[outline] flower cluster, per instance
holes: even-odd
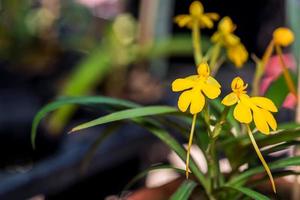
[[[234,25],[230,17],[226,16],[221,20],[220,21],[218,25],[218,30],[212,35],[211,40],[213,43],[218,44],[226,48],[228,58],[238,67],[240,67],[247,61],[248,57],[248,53],[246,49],[242,43],[241,44],[240,38],[233,33],[236,28],[235,23]]]
[[[231,107],[234,107],[233,113],[233,117],[241,124],[247,127],[247,131],[254,148],[266,171],[270,179],[274,193],[276,189],[272,174],[261,153],[252,134],[251,125],[252,121],[256,129],[262,133],[268,135],[271,131],[276,131],[277,127],[277,122],[272,113],[279,112],[274,103],[268,98],[255,95],[252,97],[247,94],[247,86],[241,77],[235,77],[232,81],[231,86],[232,92],[224,97],[221,102],[225,107],[220,120],[212,127],[210,123],[209,109],[203,109],[209,106],[206,98],[213,100],[219,97],[221,93],[221,86],[217,80],[212,77],[218,69],[218,60],[222,47],[226,50],[228,59],[232,61],[237,67],[241,67],[248,59],[248,53],[240,38],[234,34],[236,26],[228,16],[221,19],[218,25],[217,30],[211,37],[212,47],[207,51],[206,55],[202,55],[200,35],[200,29],[205,28],[212,28],[215,20],[218,20],[219,16],[215,13],[204,13],[203,5],[198,1],[191,3],[189,14],[176,16],[175,20],[180,27],[189,27],[192,31],[194,53],[197,69],[197,74],[183,78],[179,78],[173,81],[172,86],[172,92],[182,92],[179,97],[178,102],[178,109],[183,112],[189,111],[193,116],[192,124],[187,152],[186,167],[186,175],[188,179],[189,163],[189,155],[192,142],[197,114],[204,110],[204,118],[211,141],[210,147],[211,149],[220,132],[220,127],[227,116]],[[274,31],[272,40],[261,62],[257,64],[257,74],[261,75],[261,70],[272,53],[275,45],[277,53],[281,53],[280,47],[285,47],[291,44],[294,40],[294,35],[288,28],[279,28]],[[290,78],[285,73],[286,79]],[[209,156],[213,157],[213,153]],[[282,60],[283,66],[285,66]]]

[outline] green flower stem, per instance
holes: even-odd
[[[200,64],[200,63],[202,59],[202,54],[200,36],[201,32],[200,34],[200,28],[197,22],[195,22],[193,23],[192,32],[192,38],[194,50],[194,57],[196,65]]]
[[[216,138],[213,138],[213,133],[211,130],[210,118],[210,114],[209,109],[207,104],[205,104],[205,106],[203,110],[204,118],[205,124],[206,122],[207,130],[208,134],[210,139],[207,150],[206,150],[208,166],[208,172],[210,180],[210,189],[209,191],[212,196],[210,199],[213,199],[213,191],[218,187],[219,183],[219,165],[217,157],[216,148]]]
[[[210,60],[209,65],[211,68],[211,72],[212,70],[213,74],[216,74],[216,72],[218,69],[216,66],[218,59],[220,55],[221,49],[221,45],[220,43],[216,43],[213,47],[213,50],[212,51]]]
[[[262,62],[260,61],[256,63],[256,68],[253,80],[253,84],[252,95],[255,96],[259,95],[259,91],[260,81],[262,77],[264,72],[262,66]]]
[[[283,73],[283,75],[285,79],[287,85],[290,92],[297,98],[297,90],[292,79],[290,74],[285,63],[283,58],[283,54],[281,49],[280,46],[276,45],[275,47],[277,55],[278,54],[280,61]]]
[[[256,70],[254,75],[253,82],[252,96],[256,96],[259,95],[259,91],[260,81],[265,71],[266,64],[267,64],[273,52],[274,47],[274,43],[272,39],[268,46],[262,58],[262,60],[257,60],[256,63]]]
[[[212,138],[217,138],[221,132],[222,128],[222,125],[225,123],[227,115],[228,115],[230,108],[231,107],[226,106],[223,110],[221,114],[221,116],[219,120],[215,126],[212,133]]]
[[[218,175],[219,175],[218,168],[219,170],[218,164],[218,160],[216,154],[216,139],[212,138],[211,137],[208,145],[207,154],[208,161],[207,159],[208,165],[208,170],[210,181],[210,193],[212,194],[214,190],[218,187],[219,183],[218,185],[219,180]]]

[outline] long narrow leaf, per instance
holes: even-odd
[[[140,106],[136,104],[125,100],[122,100],[111,98],[100,96],[96,96],[92,97],[67,97],[59,99],[58,100],[48,104],[43,107],[40,110],[35,116],[33,120],[31,132],[31,142],[34,149],[35,147],[35,140],[37,132],[37,129],[40,122],[47,114],[57,109],[67,105],[71,105],[75,104],[80,105],[89,105],[102,104],[120,106],[130,108],[136,107]]]
[[[290,166],[295,166],[300,165],[300,156],[296,156],[298,157],[292,157],[283,159],[269,163],[269,168],[272,170],[278,169]],[[248,178],[254,175],[259,173],[264,172],[264,168],[262,166],[258,166],[260,167],[253,168],[245,171],[241,174],[231,179],[228,184],[230,185],[234,185],[240,182],[246,181]]]
[[[179,112],[174,107],[164,106],[147,106],[149,107],[144,107],[128,109],[112,113],[83,124],[77,126],[70,131],[72,132],[77,131],[95,126],[108,123],[111,122],[141,117],[157,115],[164,114],[168,114],[176,112]]]
[[[186,160],[186,151],[170,134],[166,131],[159,127],[158,127],[150,121],[150,124],[148,120],[146,124],[145,121],[137,120],[135,122],[142,126],[157,137],[168,146],[184,161]],[[190,160],[190,165],[189,167],[193,175],[197,178],[207,192],[208,186],[208,181],[207,179],[196,164],[195,163],[193,159]]]
[[[150,172],[157,170],[166,170],[164,169],[171,170],[175,170],[177,172],[184,174],[185,172],[184,170],[177,168],[173,167],[170,165],[157,165],[153,166],[141,172],[137,175],[124,187],[123,191],[126,191],[133,186],[136,182],[140,180],[144,177]]]
[[[269,198],[262,194],[248,188],[235,186],[227,186],[223,188],[227,188],[235,190],[244,194],[249,197],[250,197],[255,200],[269,200]]]
[[[170,200],[188,200],[193,191],[197,184],[193,181],[189,180],[185,180],[187,181],[184,181],[173,195],[171,196]]]

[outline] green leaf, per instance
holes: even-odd
[[[86,172],[90,163],[92,159],[96,153],[97,150],[104,141],[113,134],[120,128],[122,124],[116,124],[112,123],[112,124],[103,130],[91,145],[88,150],[85,154],[81,162],[80,170],[82,174]]]
[[[189,180],[187,180],[183,182],[177,190],[171,197],[170,199],[173,200],[188,200],[193,191],[197,184],[193,181]]]
[[[174,170],[180,173],[185,174],[185,170],[184,170],[177,168],[173,167],[170,165],[154,165],[156,166],[151,166],[151,167],[141,172],[137,175],[124,187],[123,191],[126,191],[133,186],[136,182],[140,180],[148,174],[149,172],[157,170],[165,170],[163,169],[170,170]]]
[[[186,160],[186,155],[187,153],[185,149],[177,142],[175,138],[171,136],[168,132],[164,130],[157,124],[151,120],[144,121],[146,120],[144,119],[134,119],[135,122],[140,125],[146,129],[151,133],[157,137],[163,142],[171,149],[184,161]],[[189,166],[192,173],[199,181],[206,191],[207,193],[208,189],[208,180],[197,166],[192,158],[191,158],[190,162],[190,166]]]
[[[227,188],[235,190],[244,194],[249,197],[250,197],[255,200],[267,200],[271,199],[266,196],[251,189],[243,187],[233,186],[226,186],[223,188]]]
[[[41,108],[40,110],[35,116],[33,120],[31,132],[31,142],[34,149],[35,147],[35,140],[37,132],[37,129],[40,122],[48,113],[67,105],[75,105],[73,104],[81,105],[90,106],[88,105],[102,104],[118,106],[130,108],[136,107],[140,106],[136,104],[125,100],[122,100],[111,98],[99,96],[95,96],[93,97],[67,97],[59,99],[58,100],[48,104]]]
[[[285,78],[282,74],[278,79],[273,82],[265,94],[266,97],[270,98],[274,102],[278,109],[279,108],[282,106],[282,105],[289,92],[289,90],[286,84]],[[296,80],[296,76],[293,72],[289,71],[290,75],[291,75],[293,80]],[[294,82],[295,84],[295,81]],[[281,92],[278,92],[279,91]]]
[[[72,132],[77,131],[95,126],[111,122],[141,117],[156,115],[173,113],[178,111],[176,108],[167,106],[149,106],[147,107],[133,108],[112,113],[83,124],[77,126],[70,131]]]
[[[252,176],[256,174],[258,174],[264,172],[264,170],[263,166],[259,166],[259,167],[252,168],[248,170],[244,171],[244,172],[237,176],[232,178],[229,182],[228,185],[232,185],[230,186],[237,184],[241,182],[244,182]],[[297,157],[292,157],[278,160],[270,163],[268,163],[270,169],[273,170],[282,168],[290,166],[295,166],[300,165],[300,156],[295,156]]]

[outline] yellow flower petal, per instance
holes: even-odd
[[[185,90],[193,87],[195,83],[193,79],[194,79],[198,76],[192,76],[188,77],[183,79],[184,78],[175,79],[177,80],[173,81],[172,86],[172,91],[176,92]]]
[[[200,16],[199,15],[198,19],[200,23],[200,27],[203,28],[207,27],[208,28],[210,29],[213,28],[213,22],[208,16],[204,15]]]
[[[219,15],[216,13],[206,13],[205,15],[209,17],[210,19],[215,20],[215,21],[219,19]]]
[[[191,22],[192,18],[188,15],[179,15],[175,17],[175,22],[180,26],[178,27],[182,27],[186,26]]]
[[[195,114],[201,112],[205,104],[205,98],[203,94],[200,91],[194,90],[193,89],[192,98],[190,109],[191,114]]]
[[[223,104],[227,106],[230,106],[236,104],[238,101],[238,96],[233,92],[229,94],[223,98],[222,103]]]
[[[201,15],[204,11],[204,9],[202,3],[198,1],[193,1],[189,8],[189,10],[190,14],[195,16],[196,15]]]
[[[231,85],[231,89],[234,91],[242,89],[245,83],[244,83],[243,79],[239,77],[235,77],[232,81]]]
[[[221,86],[218,82],[217,80],[210,76],[209,76],[206,81],[207,84],[213,85],[217,87],[221,88]]]
[[[208,84],[204,84],[203,88],[202,89],[202,90],[207,97],[211,99],[215,99],[216,98],[220,95],[221,92],[220,88],[213,85]]]
[[[270,99],[263,97],[252,97],[250,101],[261,108],[265,109],[272,112],[278,112],[278,111],[275,105]]]
[[[231,33],[235,30],[235,26],[232,21],[230,17],[227,16],[223,18],[222,19],[219,23],[218,25],[218,29],[222,32],[227,33]]]
[[[251,111],[249,106],[248,108],[248,106],[244,104],[240,101],[235,108],[233,114],[235,119],[240,122],[243,123],[247,123],[247,124],[251,122],[252,120],[252,116]]]
[[[237,36],[233,34],[228,34],[224,35],[224,45],[230,48],[231,46],[238,45],[240,42],[240,38]]]
[[[247,61],[248,57],[248,53],[244,46],[240,43],[238,45],[234,45],[234,46],[228,48],[227,51],[227,55],[229,59],[233,62],[235,66],[239,68]]]
[[[207,63],[205,62],[203,62],[199,64],[197,68],[197,71],[200,76],[204,77],[208,77],[210,74],[210,69]]]
[[[263,109],[258,108],[254,110],[253,111],[253,117],[255,125],[260,132],[265,134],[269,134],[270,132],[268,124],[265,118],[265,117],[264,113],[265,114],[262,110]]]
[[[264,114],[265,119],[266,121],[272,129],[274,132],[277,128],[277,123],[274,117],[270,112],[266,110],[262,110],[262,111]]]
[[[192,90],[188,90],[190,91],[186,91],[182,93],[179,97],[178,103],[178,107],[180,111],[185,112],[188,108],[192,100],[192,96],[193,94]]]
[[[278,45],[283,46],[285,47],[290,45],[290,44],[294,42],[295,38],[293,33],[290,29],[283,27],[278,27],[273,33],[273,39],[275,44]]]

